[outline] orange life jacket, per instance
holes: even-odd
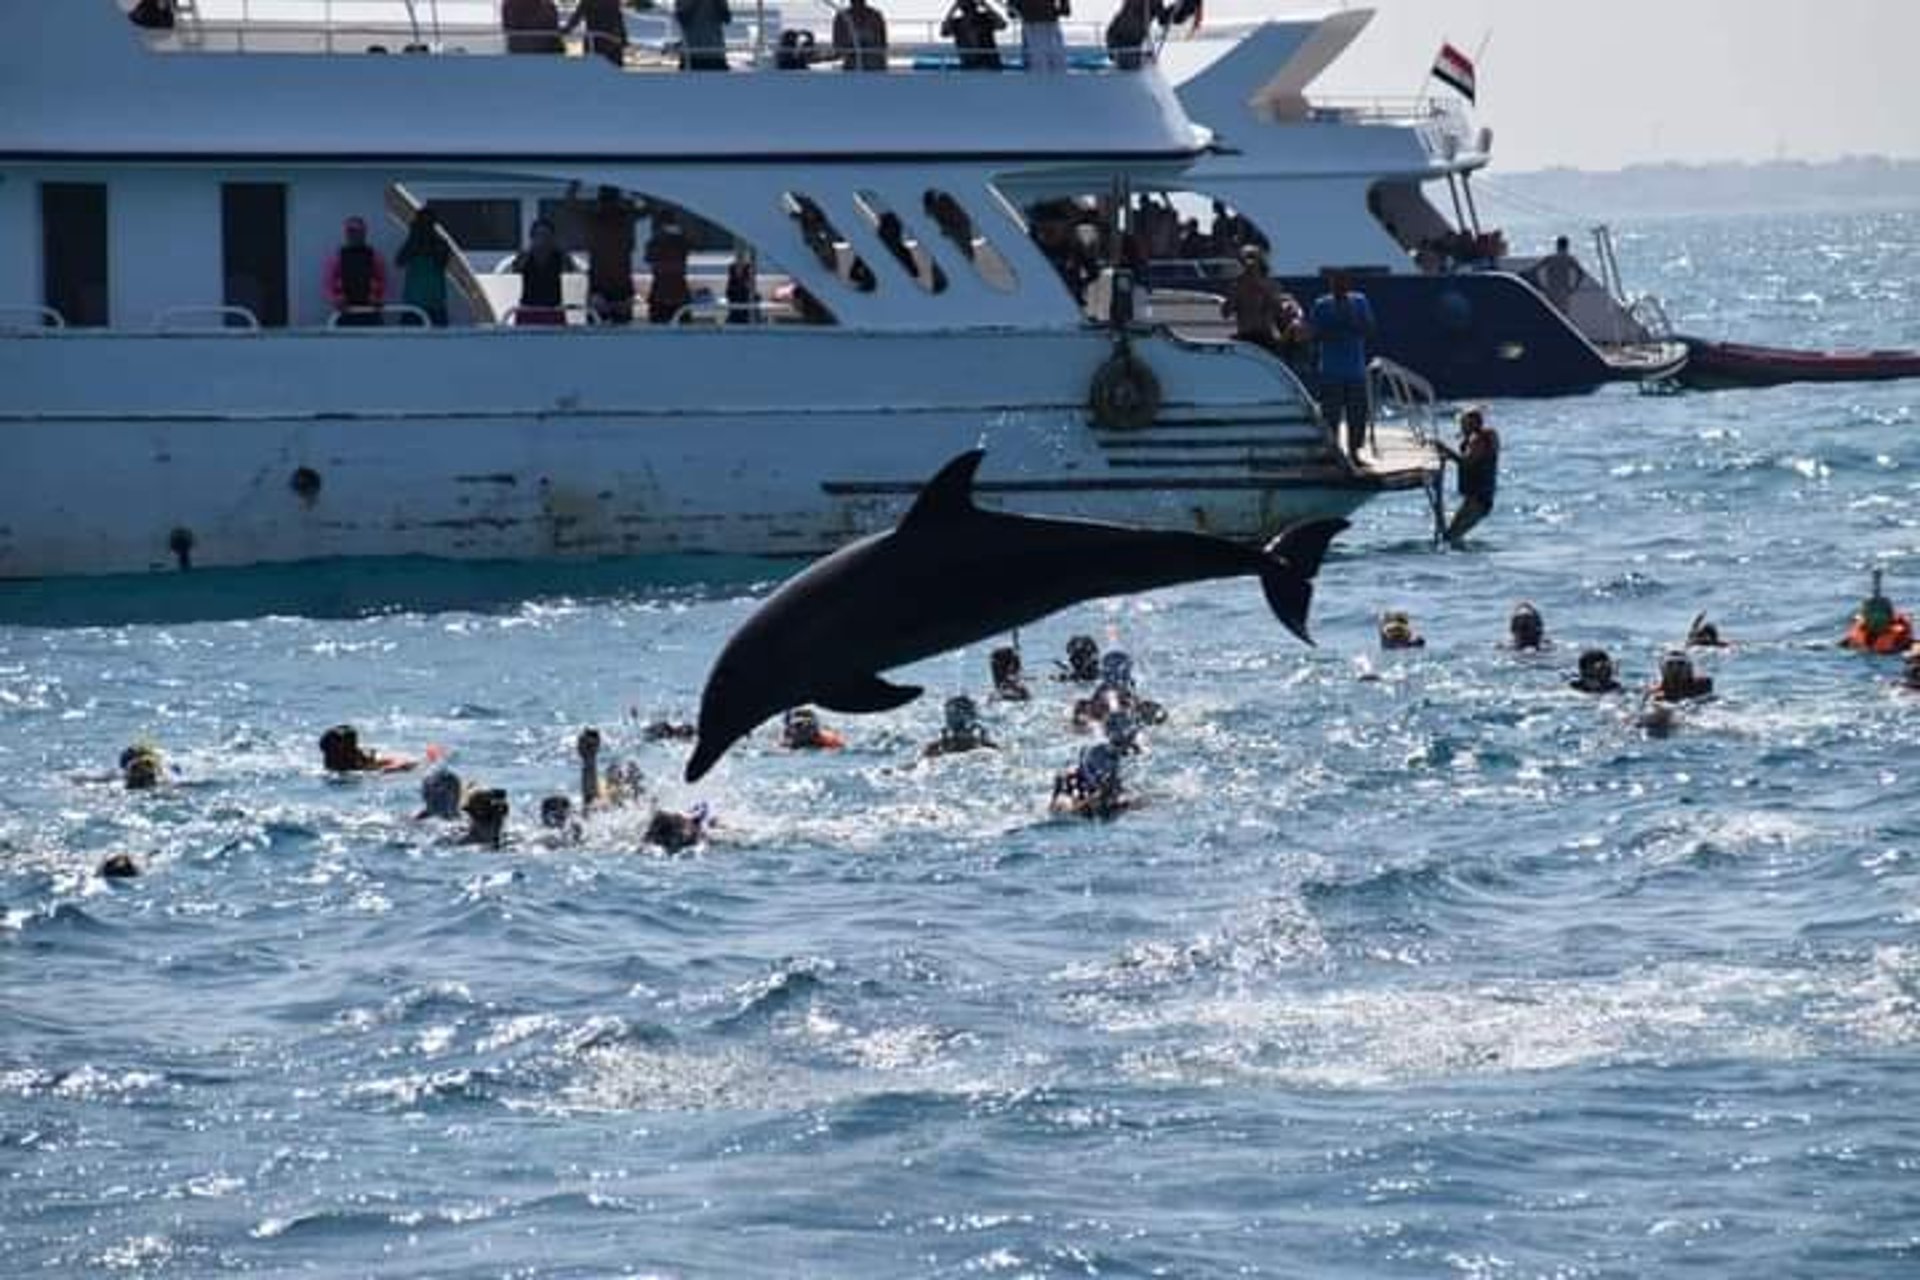
[[[1904,653],[1913,643],[1913,629],[1911,621],[1906,614],[1896,614],[1891,624],[1877,635],[1869,632],[1862,620],[1856,618],[1843,641],[1843,646],[1849,649],[1881,655],[1896,655]]]

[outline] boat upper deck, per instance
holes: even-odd
[[[0,42],[0,161],[261,159],[480,162],[526,158],[705,164],[804,160],[1183,161],[1198,153],[1205,140],[1158,71],[1115,71],[1101,52],[1071,51],[1067,74],[959,73],[951,45],[893,43],[885,71],[848,72],[834,60],[796,71],[774,69],[767,24],[746,29],[730,58],[742,74],[666,73],[678,54],[635,19],[635,40],[619,68],[599,56],[507,56],[497,29],[418,28],[351,19],[325,20],[337,0],[306,3],[322,20],[230,23],[184,16],[171,32],[133,26],[116,0],[8,0],[26,37]]]

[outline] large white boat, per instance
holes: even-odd
[[[1025,211],[1040,200],[1178,183],[1207,144],[1158,72],[1117,72],[1090,55],[1064,75],[958,72],[933,51],[895,44],[885,74],[776,69],[767,28],[734,30],[733,75],[684,72],[640,45],[617,67],[593,56],[505,56],[497,31],[385,30],[314,0],[292,22],[218,21],[211,0],[183,5],[171,31],[136,28],[116,0],[4,0],[0,71],[0,423],[9,464],[0,478],[0,578],[29,578],[373,556],[527,559],[695,552],[810,556],[888,522],[942,460],[984,441],[987,502],[1255,538],[1299,517],[1345,514],[1378,493],[1428,484],[1433,456],[1391,428],[1355,463],[1330,446],[1309,394],[1281,361],[1256,347],[1094,323],[1029,236]],[[603,187],[698,226],[717,246],[750,248],[760,271],[754,303],[738,309],[705,300],[725,259],[693,258],[694,301],[662,324],[596,325],[570,273],[564,325],[515,324],[518,279],[492,271],[538,211]],[[347,218],[362,217],[388,262],[423,201],[442,211],[455,251],[449,325],[426,326],[391,294],[373,326],[341,325],[322,278]]]

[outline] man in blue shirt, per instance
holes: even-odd
[[[1337,447],[1341,422],[1345,420],[1348,457],[1356,459],[1366,439],[1370,416],[1367,365],[1367,342],[1375,333],[1375,320],[1366,296],[1351,289],[1347,273],[1329,270],[1326,275],[1330,292],[1315,300],[1309,323],[1319,347],[1319,390],[1324,421]]]

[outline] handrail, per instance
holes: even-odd
[[[800,311],[790,303],[774,300],[759,300],[749,303],[734,303],[721,298],[693,299],[675,311],[669,322],[673,326],[679,326],[696,317],[711,315],[723,320],[729,319],[733,311],[747,311],[756,316],[778,314],[797,317]]]
[[[238,305],[203,305],[189,304],[163,308],[154,314],[150,327],[157,331],[197,330],[210,328],[224,331],[236,327],[226,322],[237,319],[242,322],[238,327],[249,332],[258,331],[262,327],[255,313],[247,307]],[[196,317],[213,318],[217,323],[211,325],[182,325],[175,322]]]
[[[350,306],[337,309],[329,319],[326,327],[330,330],[355,326],[343,324],[343,318],[353,315],[375,315],[381,317],[383,325],[366,327],[383,327],[385,317],[390,314],[415,321],[412,325],[404,325],[399,327],[432,328],[432,321],[427,312],[418,306],[401,302],[367,306]]]
[[[50,306],[30,304],[0,304],[0,329],[16,329],[47,328],[63,330],[69,327],[65,317],[58,309]],[[8,324],[4,319],[10,315],[21,317],[21,322]]]

